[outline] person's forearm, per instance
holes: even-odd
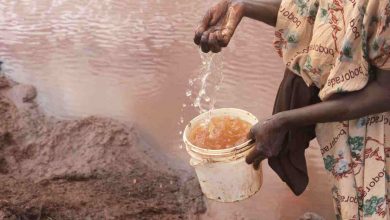
[[[244,6],[244,16],[247,17],[260,21],[272,26],[275,26],[276,24],[278,12],[281,2],[281,0],[241,0]]]
[[[313,105],[293,110],[282,112],[276,115],[282,122],[282,124],[288,128],[294,128],[320,123],[342,121],[350,120],[373,114],[390,111],[390,87],[389,85],[390,81],[388,76],[384,77],[382,76],[383,81],[378,80],[371,82],[362,90],[355,92],[336,95],[329,100]]]

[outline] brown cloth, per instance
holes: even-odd
[[[268,158],[268,162],[270,166],[289,187],[293,191],[295,195],[300,195],[306,188],[309,181],[304,151],[308,148],[310,141],[316,137],[315,132],[315,125],[312,126],[305,127],[298,129],[290,130],[284,138],[283,150],[278,156],[274,157]],[[320,102],[318,95],[319,89],[314,86],[308,87],[300,76],[298,76],[286,68],[284,75],[284,77],[280,85],[274,106],[273,114],[280,112],[303,107]]]

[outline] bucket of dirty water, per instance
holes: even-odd
[[[215,150],[207,149],[195,146],[189,140],[189,134],[193,127],[204,121],[207,117],[228,116],[237,117],[253,125],[258,122],[257,118],[247,111],[231,108],[220,108],[202,114],[193,119],[186,127],[183,133],[183,138],[187,151],[191,157],[190,163],[195,169],[202,191],[207,198],[223,202],[233,202],[245,199],[255,194],[260,188],[262,184],[262,174],[261,167],[257,170],[245,163],[245,158],[255,145],[249,140],[244,143],[227,149]]]

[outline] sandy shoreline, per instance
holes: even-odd
[[[108,118],[94,117],[89,117],[76,120],[59,120],[55,118],[45,116],[34,101],[37,93],[33,86],[19,84],[8,79],[4,75],[0,76],[0,219],[184,219],[205,212],[205,205],[197,182],[194,178],[184,182],[175,171],[165,165],[161,164],[145,153],[136,129],[132,126]]]

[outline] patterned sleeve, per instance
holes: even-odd
[[[367,11],[369,16],[370,22],[368,22],[368,49],[368,57],[371,64],[381,69],[390,70],[390,1],[386,0],[376,0],[374,1],[369,1]]]

